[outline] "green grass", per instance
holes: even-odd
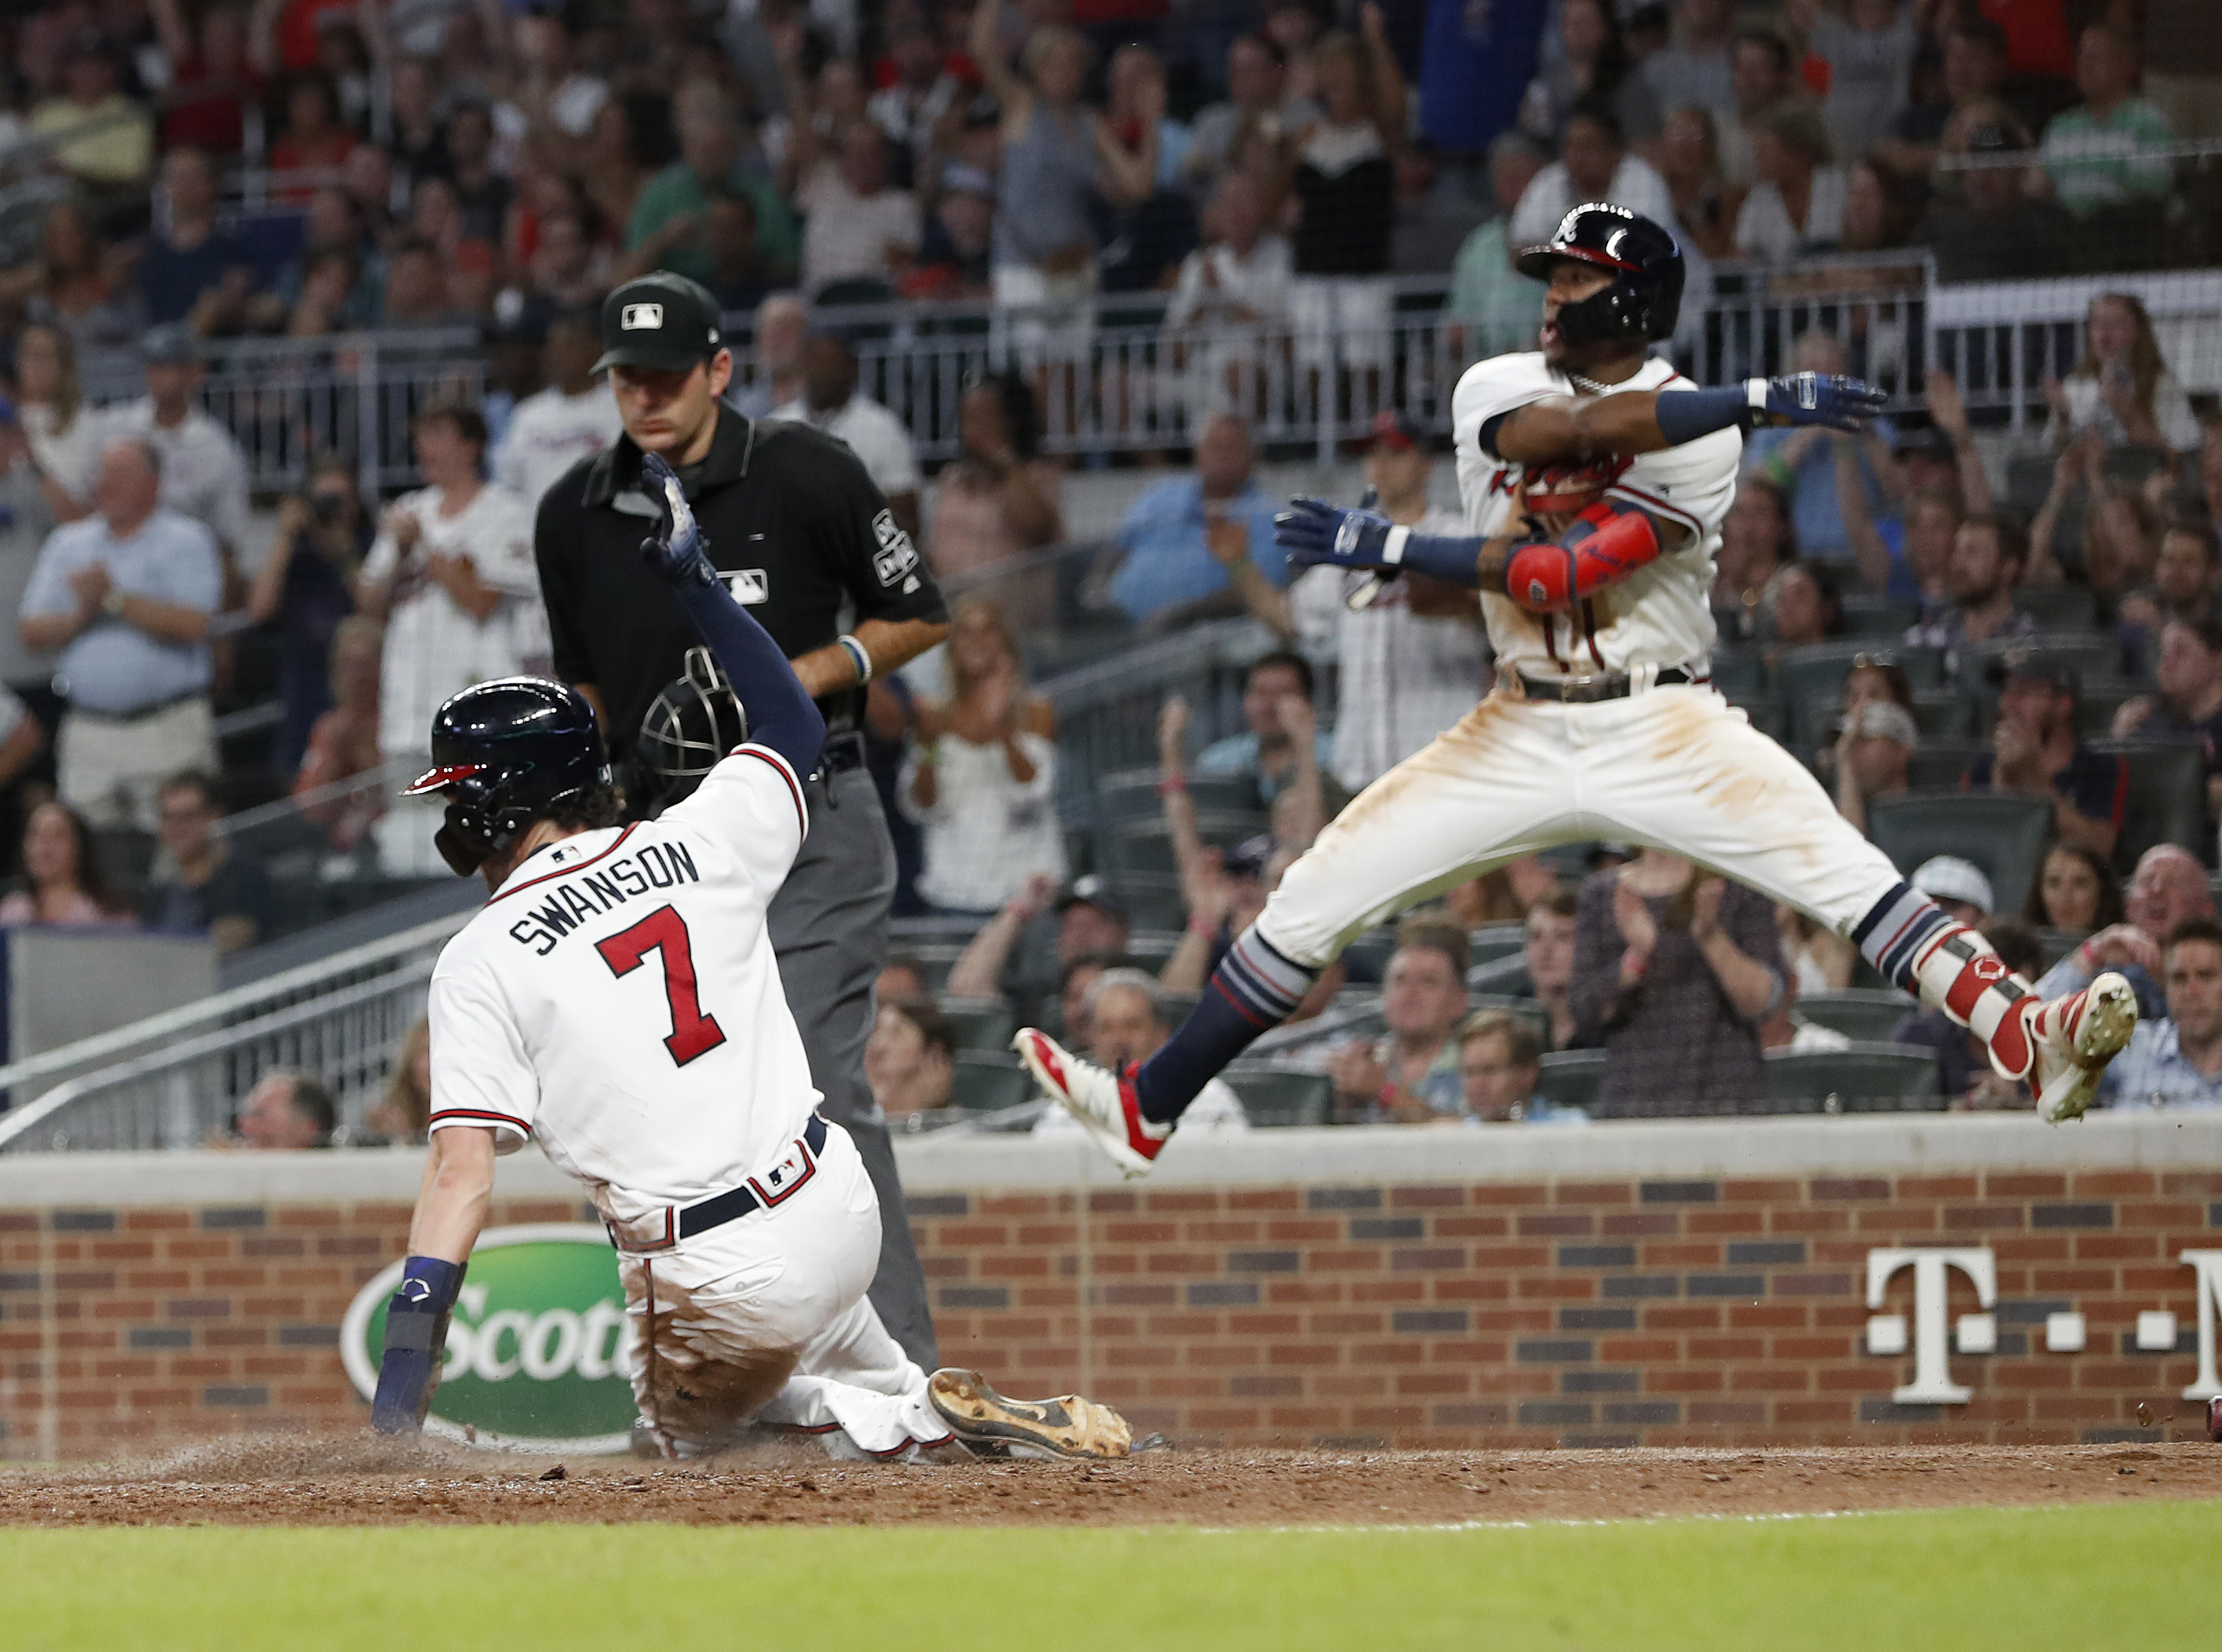
[[[1966,1511],[1771,1521],[1686,1521],[1459,1530],[1274,1531],[605,1527],[14,1530],[0,1533],[0,1646],[10,1652],[141,1648],[230,1652],[586,1647],[694,1652],[831,1647],[899,1652],[1261,1648],[1369,1652],[1374,1648],[1859,1649],[2102,1652],[2222,1646],[2215,1563],[2222,1550],[2222,1504],[2145,1504],[2037,1511]]]

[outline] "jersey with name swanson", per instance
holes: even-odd
[[[1468,532],[1487,537],[1516,531],[1522,494],[1541,478],[1591,477],[1605,483],[1608,496],[1643,508],[1686,537],[1658,560],[1566,612],[1530,614],[1499,594],[1483,594],[1483,614],[1497,665],[1539,679],[1600,675],[1643,666],[1703,669],[1716,638],[1709,601],[1722,524],[1733,500],[1742,443],[1736,429],[1717,431],[1679,446],[1633,457],[1611,455],[1591,464],[1529,468],[1494,456],[1480,447],[1481,429],[1491,418],[1545,398],[1576,394],[1572,380],[1550,367],[1541,352],[1497,356],[1467,368],[1453,393],[1453,427],[1459,484]],[[1655,357],[1605,393],[1695,387],[1667,362]]]
[[[534,852],[443,951],[430,983],[431,1129],[473,1125],[495,1129],[498,1151],[512,1152],[532,1136],[556,1165],[585,1183],[605,1215],[618,1221],[736,1187],[781,1160],[819,1100],[781,984],[764,918],[808,827],[801,787],[788,763],[769,748],[750,743],[719,763],[694,795],[653,821],[582,833]]]

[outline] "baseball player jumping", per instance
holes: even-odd
[[[1714,630],[1708,600],[1720,527],[1734,493],[1744,430],[1774,422],[1854,428],[1881,408],[1881,393],[1855,380],[1805,374],[1699,390],[1647,349],[1674,332],[1684,283],[1683,256],[1670,232],[1617,206],[1589,204],[1567,213],[1549,243],[1521,253],[1521,272],[1547,283],[1540,352],[1499,356],[1468,369],[1453,394],[1458,471],[1468,537],[1425,536],[1374,514],[1298,499],[1276,535],[1293,564],[1426,573],[1478,591],[1498,667],[1497,688],[1460,722],[1365,789],[1293,864],[1256,923],[1237,939],[1189,1020],[1154,1056],[1114,1073],[1074,1057],[1037,1029],[1020,1029],[1014,1044],[1039,1081],[1079,1119],[1129,1175],[1145,1175],[1200,1085],[1294,1009],[1321,969],[1354,937],[1401,909],[1508,860],[1567,842],[1604,838],[1654,845],[1742,882],[1851,938],[1882,975],[1982,1038],[2000,1074],[2032,1082],[2046,1121],[2079,1117],[2137,1020],[2132,989],[2111,971],[2074,996],[2043,1002],[1978,934],[1911,888],[1886,857],[1841,817],[1810,773],[1707,685]],[[1623,964],[1624,987],[1638,989],[1645,958],[1633,951]]]
[[[880,1258],[882,1212],[848,1133],[819,1117],[803,1046],[781,988],[764,915],[808,829],[802,780],[818,763],[825,725],[776,645],[717,579],[676,477],[652,454],[643,466],[666,506],[643,553],[699,630],[751,726],[687,798],[652,822],[622,826],[592,710],[573,688],[526,676],[481,682],[450,698],[433,721],[433,767],[409,789],[448,801],[436,845],[458,874],[481,873],[492,898],[443,952],[430,985],[431,1142],[403,1279],[390,1304],[372,1424],[385,1433],[419,1428],[438,1378],[449,1317],[492,1194],[495,1159],[536,1136],[550,1160],[587,1185],[618,1249],[629,1316],[625,1362],[650,1442],[665,1455],[697,1454],[730,1445],[750,1423],[819,1435],[835,1453],[885,1459],[962,1456],[969,1448],[1083,1458],[1125,1455],[1129,1429],[1115,1413],[1074,1397],[1038,1403],[1006,1401],[970,1371],[920,1372],[887,1332],[865,1295]]]

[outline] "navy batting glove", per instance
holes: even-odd
[[[1841,375],[1800,373],[1749,381],[1747,393],[1753,411],[1767,416],[1754,422],[1779,421],[1795,425],[1818,425],[1854,431],[1883,411],[1887,398],[1884,391],[1857,379]]]
[[[388,1304],[380,1366],[372,1410],[372,1426],[384,1435],[421,1430],[443,1360],[448,1325],[467,1267],[436,1258],[412,1256],[406,1260],[403,1278]]]
[[[675,474],[660,454],[643,454],[642,470],[643,484],[659,507],[658,531],[643,541],[639,549],[644,562],[662,579],[675,586],[715,583],[716,573],[706,555],[710,541],[696,521]]]
[[[1301,567],[1324,564],[1354,569],[1384,569],[1397,566],[1386,555],[1387,538],[1393,525],[1387,518],[1366,510],[1346,511],[1314,498],[1300,497],[1291,500],[1291,508],[1275,517],[1275,539],[1292,565]]]

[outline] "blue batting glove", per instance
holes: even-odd
[[[1292,499],[1290,509],[1275,517],[1275,538],[1293,566],[1302,567],[1323,564],[1353,569],[1385,569],[1394,566],[1385,556],[1386,541],[1393,524],[1388,518],[1371,511],[1340,509],[1315,498],[1301,497]]]
[[[696,521],[675,472],[659,454],[643,454],[642,470],[643,485],[659,508],[657,531],[641,542],[641,556],[651,570],[673,586],[716,583],[716,571],[706,555],[710,542]]]
[[[1758,416],[1754,423],[1781,423],[1794,425],[1817,425],[1855,431],[1883,411],[1888,398],[1883,391],[1858,379],[1841,375],[1799,373],[1748,381],[1749,404]]]
[[[405,1262],[404,1277],[388,1304],[380,1372],[372,1410],[372,1427],[381,1434],[413,1433],[420,1430],[443,1364],[447,1329],[467,1267],[433,1257],[412,1256]]]

